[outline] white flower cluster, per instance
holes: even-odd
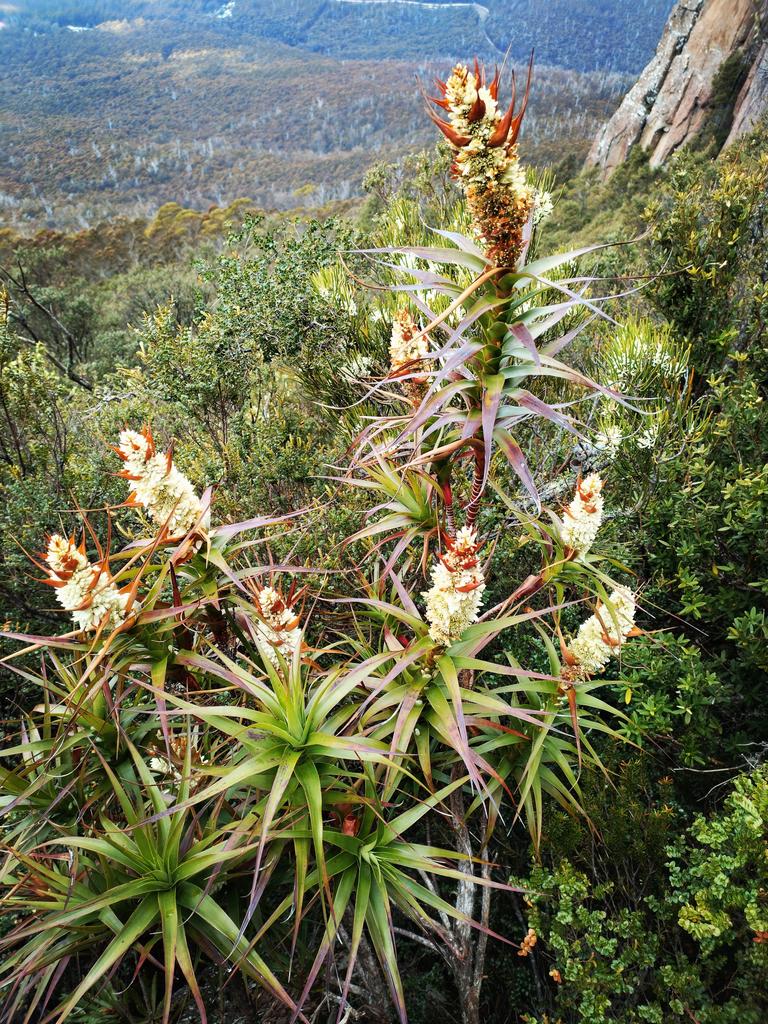
[[[568,649],[576,661],[580,670],[587,675],[602,672],[612,656],[618,652],[624,640],[633,629],[636,609],[635,599],[628,587],[620,586],[613,591],[609,598],[609,607],[599,605],[597,611],[582,624]]]
[[[342,367],[342,373],[347,377],[353,380],[358,380],[370,376],[373,362],[373,357],[362,353],[354,353],[346,363]]]
[[[650,362],[660,371],[664,374],[670,377],[682,375],[686,369],[686,362],[668,348],[661,340],[657,340],[650,350],[649,355]]]
[[[651,387],[656,390],[658,377],[671,381],[683,375],[687,368],[687,357],[676,347],[667,334],[657,335],[646,332],[632,334],[625,332],[617,336],[613,343],[604,353],[604,368],[612,386],[621,391],[636,390]]]
[[[150,516],[158,526],[165,527],[170,536],[184,535],[198,523],[202,514],[202,505],[187,477],[178,470],[169,454],[156,452],[151,433],[123,430],[120,434],[117,452],[124,463],[124,469],[120,475],[134,484],[128,500],[146,508]],[[200,527],[206,528],[209,520],[207,514]]]
[[[182,773],[175,763],[167,758],[168,751],[158,748],[156,754],[150,758],[148,765],[151,771],[158,775],[170,777],[178,782],[183,778]],[[179,763],[183,764],[186,758],[187,747],[188,743],[186,736],[177,736],[170,739],[169,744],[171,753]],[[193,727],[191,737],[191,762],[196,765],[204,765],[209,763],[209,758],[201,754],[197,746],[199,735],[198,727]]]
[[[615,458],[621,447],[623,440],[623,434],[621,428],[615,424],[606,424],[602,430],[598,431],[595,437],[595,447],[606,454],[611,459]]]
[[[660,438],[661,426],[658,415],[650,421],[650,425],[644,430],[638,434],[635,440],[636,447],[642,450],[652,450],[658,443]]]
[[[432,587],[422,594],[426,603],[426,617],[429,624],[429,634],[436,643],[448,646],[460,639],[468,626],[477,620],[485,588],[484,577],[477,559],[478,546],[476,533],[473,529],[464,528],[459,531],[455,540],[448,540],[445,553],[431,571]]]
[[[419,336],[421,332],[407,309],[402,309],[396,314],[392,324],[390,347],[390,358],[391,368],[393,372],[397,371],[408,364],[424,359],[429,354],[429,346],[426,336]],[[412,369],[417,370],[419,365],[414,365]]]
[[[603,482],[598,474],[593,473],[578,483],[575,496],[563,513],[563,523],[561,538],[565,546],[581,554],[587,553],[592,546],[602,521],[603,509],[603,499],[602,494]]]
[[[535,226],[539,225],[550,217],[554,210],[554,200],[551,192],[545,190],[535,189],[534,201],[533,222]]]
[[[278,591],[272,587],[267,587],[258,591],[256,598],[257,608],[263,620],[255,624],[257,645],[263,656],[269,659],[274,665],[278,665],[278,651],[289,663],[301,643],[302,633],[297,616],[291,606],[287,605]]]
[[[50,569],[49,582],[56,590],[57,599],[64,609],[70,612],[77,627],[83,631],[96,631],[103,623],[108,630],[117,627],[124,619],[129,595],[118,590],[106,568],[90,563],[82,547],[77,547],[73,540],[54,533],[50,538],[45,559]]]

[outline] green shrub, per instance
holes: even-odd
[[[737,779],[721,810],[708,817],[700,816],[674,839],[671,827],[661,876],[649,876],[646,864],[657,862],[653,846],[635,851],[630,861],[636,886],[633,892],[600,863],[590,870],[583,855],[576,854],[578,866],[565,859],[551,868],[536,867],[526,880],[532,891],[529,921],[540,937],[538,969],[547,988],[543,1010],[551,1016],[526,1017],[530,1022],[557,1019],[570,1024],[671,1024],[695,1019],[703,1024],[760,1024],[766,1017],[768,998],[763,985],[768,959],[768,773],[764,767]],[[621,864],[613,863],[617,876],[621,874]],[[625,824],[627,807],[621,804]]]

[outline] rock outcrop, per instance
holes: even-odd
[[[768,108],[768,0],[679,0],[671,14],[655,55],[614,115],[597,136],[587,159],[587,167],[599,167],[605,177],[624,161],[632,148],[637,144],[649,153],[651,166],[659,166],[675,151],[700,135],[715,113],[718,76],[726,61],[731,60],[737,82],[743,81],[732,108],[727,111],[730,121],[726,131],[729,142],[751,128]]]
[[[737,99],[730,131],[726,145],[754,127],[768,109],[768,39],[763,38],[756,50],[756,54],[746,80]]]

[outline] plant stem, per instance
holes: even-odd
[[[471,496],[470,500],[466,507],[466,526],[470,528],[474,527],[478,516],[483,489],[483,485],[485,473],[485,454],[484,449],[480,448],[475,450],[475,465]]]

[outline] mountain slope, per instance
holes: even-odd
[[[263,207],[285,209],[358,195],[365,170],[378,160],[394,160],[404,152],[432,144],[436,136],[425,117],[417,77],[426,82],[476,52],[492,62],[508,38],[514,40],[509,63],[519,68],[537,44],[537,73],[524,138],[526,160],[546,164],[572,153],[583,159],[590,140],[629,84],[625,72],[650,45],[648,33],[665,14],[671,0],[486,0],[482,3],[399,0],[225,0],[20,0],[2,5],[0,43],[0,218],[13,227],[83,227],[112,215],[148,216],[169,200],[198,210],[246,195]]]
[[[541,62],[582,71],[604,70],[635,74],[641,70],[662,30],[673,0],[451,0],[215,0],[82,0],[18,0],[9,23],[44,31],[47,26],[71,26],[86,30],[106,21],[143,18],[149,21],[176,21],[179,28],[214,31],[227,43],[264,38],[343,59],[450,59],[476,53],[486,59],[502,56],[509,50],[513,59],[523,60],[534,47]]]

